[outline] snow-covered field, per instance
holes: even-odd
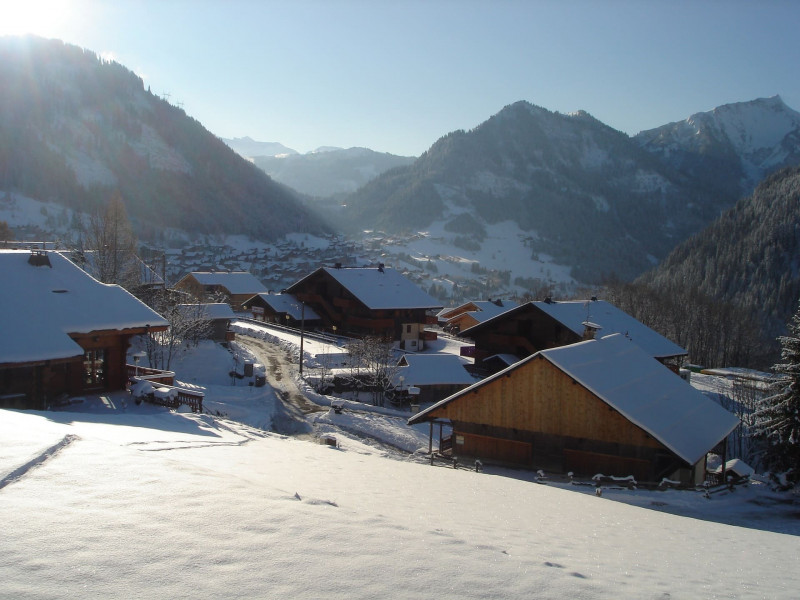
[[[175,365],[180,378],[206,387],[207,403],[234,418],[178,413],[109,397],[59,412],[0,411],[0,554],[0,598],[648,598],[796,598],[800,576],[794,567],[800,546],[800,512],[794,494],[772,492],[759,483],[707,498],[696,492],[606,489],[599,498],[591,488],[548,479],[537,483],[535,473],[488,468],[483,472],[430,464],[420,455],[390,452],[348,429],[351,420],[372,425],[374,438],[397,439],[405,420],[376,412],[319,412],[318,432],[335,432],[338,448],[294,439],[241,423],[270,419],[277,400],[273,389],[233,386],[226,376],[231,367],[231,356],[203,346],[186,352]]]

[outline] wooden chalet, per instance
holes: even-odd
[[[340,334],[358,336],[377,336],[401,342],[401,347],[406,350],[415,351],[423,349],[426,339],[435,339],[435,332],[426,332],[425,327],[436,323],[435,316],[428,316],[428,311],[441,308],[441,304],[435,300],[396,270],[379,265],[375,268],[320,268],[291,286],[286,291],[311,308],[320,316],[324,327],[329,328],[335,326]]]
[[[446,332],[456,333],[467,329],[492,318],[506,311],[519,306],[517,302],[499,299],[491,300],[483,301],[471,301],[463,304],[458,307],[444,310],[437,315],[440,324]]]
[[[13,408],[43,409],[61,397],[124,389],[128,380],[126,356],[131,336],[168,329],[168,322],[124,289],[116,285],[101,284],[58,252],[0,250],[0,272],[4,278],[0,290],[0,329],[4,338],[0,350],[0,407]]]
[[[504,312],[465,330],[460,331],[459,336],[472,339],[475,343],[474,357],[476,366],[490,372],[496,372],[496,365],[502,364],[494,359],[501,355],[507,363],[509,354],[515,356],[518,360],[542,350],[566,345],[600,336],[620,333],[632,340],[643,350],[676,372],[688,352],[608,302],[596,299],[581,301],[554,301],[549,300],[529,302]]]
[[[618,477],[634,476],[638,482],[660,482],[663,478],[697,484],[705,477],[705,455],[728,437],[740,420],[700,393],[620,333],[608,337],[540,351],[502,371],[447,398],[409,419],[409,425],[430,421],[432,438],[435,423],[452,427],[452,436],[441,440],[440,449],[454,455],[590,477],[598,473]]]
[[[318,325],[321,321],[320,317],[311,306],[305,306],[296,298],[290,294],[283,293],[279,294],[261,293],[254,296],[243,302],[243,308],[250,311],[254,319],[279,324],[287,325],[291,327],[300,327],[304,324],[311,327]]]
[[[237,312],[244,311],[242,303],[257,294],[268,292],[267,288],[253,275],[246,271],[198,271],[187,274],[175,284],[175,288],[189,293],[200,302],[216,301],[222,297],[228,302],[233,310]]]

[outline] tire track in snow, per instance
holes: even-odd
[[[30,461],[16,469],[0,480],[0,490],[8,485],[17,481],[26,475],[32,470],[54,457],[63,449],[73,442],[80,439],[78,435],[69,434],[56,444],[47,449]]]

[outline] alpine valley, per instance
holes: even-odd
[[[597,286],[610,279],[630,281],[656,266],[681,243],[707,228],[772,172],[800,164],[800,116],[777,96],[727,105],[630,137],[582,111],[562,115],[523,101],[510,104],[470,131],[454,131],[437,140],[421,157],[398,157],[361,148],[320,150],[302,156],[278,142],[257,142],[251,139],[220,140],[178,107],[151,93],[137,76],[118,63],[104,61],[90,51],[56,41],[33,38],[0,38],[0,207],[32,200],[59,205],[70,211],[91,211],[119,191],[141,241],[168,246],[177,230],[187,239],[238,234],[266,244],[292,234],[347,237],[348,256],[325,256],[349,264],[380,260],[409,272],[446,304],[460,300],[467,282],[481,282],[467,294],[492,296],[564,294],[582,285]],[[800,221],[796,206],[781,213],[795,229]],[[19,240],[28,235],[20,223],[8,221]],[[769,306],[796,305],[796,298]],[[748,236],[738,232],[731,245]]]

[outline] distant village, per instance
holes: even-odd
[[[507,272],[481,268],[478,262],[466,262],[456,256],[414,256],[401,250],[425,234],[406,237],[391,236],[378,232],[369,232],[360,240],[348,239],[340,235],[317,236],[294,234],[271,244],[255,242],[232,245],[210,239],[203,243],[192,243],[180,248],[163,249],[145,245],[141,248],[141,258],[169,287],[191,272],[227,271],[246,271],[251,273],[271,291],[277,293],[319,267],[339,264],[346,267],[377,266],[380,262],[396,269],[432,296],[442,301],[444,305],[456,305],[475,298],[510,297],[520,299],[526,294],[531,298],[541,299],[549,295],[565,296],[569,290],[564,284],[538,280],[529,281],[524,285],[514,285]],[[451,268],[439,267],[446,264]]]

